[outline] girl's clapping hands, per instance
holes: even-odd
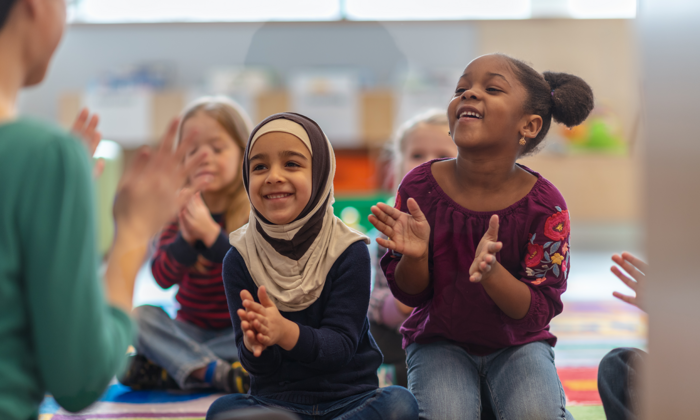
[[[379,203],[371,208],[372,213],[369,217],[369,221],[382,233],[389,239],[377,238],[377,244],[396,252],[412,258],[426,258],[428,254],[430,233],[430,226],[415,199],[409,197],[407,204],[410,214],[405,213],[384,203]]]
[[[241,296],[245,310],[239,309],[238,314],[242,321],[241,326],[247,339],[246,346],[258,357],[265,348],[276,344],[286,350],[290,350],[296,345],[299,335],[299,328],[297,324],[284,318],[268,295],[264,285],[258,289],[259,304],[254,301],[250,292],[243,290]],[[245,321],[246,326],[242,325]]]
[[[499,219],[497,215],[493,215],[490,220],[488,229],[477,246],[475,257],[469,272],[471,282],[476,283],[481,282],[487,279],[493,267],[497,263],[496,254],[502,249],[503,243],[498,241]]]

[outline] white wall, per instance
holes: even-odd
[[[80,90],[101,73],[109,69],[119,69],[132,64],[157,61],[171,63],[175,70],[175,82],[178,87],[188,87],[200,84],[205,70],[215,66],[258,64],[268,65],[282,73],[310,67],[356,67],[369,85],[387,85],[395,72],[406,65],[420,68],[433,67],[461,69],[476,55],[476,32],[472,23],[464,22],[404,23],[336,22],[332,23],[274,23],[196,24],[98,25],[76,25],[69,27],[55,58],[46,81],[41,86],[26,91],[21,98],[21,111],[26,114],[48,119],[56,119],[58,98],[61,92]]]

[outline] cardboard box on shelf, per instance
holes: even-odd
[[[642,183],[639,158],[627,156],[610,156],[593,154],[587,155],[561,155],[541,154],[522,159],[521,163],[542,175],[558,188],[567,203],[572,221],[581,222],[639,222],[642,217],[641,184]]]

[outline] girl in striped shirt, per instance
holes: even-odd
[[[152,262],[152,273],[157,283],[165,289],[179,285],[176,299],[180,306],[175,319],[171,319],[161,307],[145,305],[134,309],[134,314],[139,326],[139,335],[135,345],[137,353],[131,360],[130,367],[120,381],[126,385],[141,389],[179,388],[183,389],[212,388],[225,392],[246,392],[249,383],[247,374],[238,361],[237,350],[222,281],[222,261],[229,249],[228,233],[241,227],[248,220],[249,204],[242,181],[241,167],[245,143],[250,133],[251,125],[245,112],[236,104],[226,99],[206,96],[185,109],[179,132],[181,137],[192,133],[196,139],[196,146],[188,155],[187,160],[206,150],[209,155],[200,165],[190,181],[194,182],[199,177],[206,179],[206,187],[190,201],[161,233]]]

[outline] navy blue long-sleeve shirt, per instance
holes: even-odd
[[[370,257],[365,242],[359,241],[348,247],[332,266],[320,297],[310,306],[304,310],[296,312],[280,312],[285,318],[298,324],[300,329],[299,339],[295,347],[288,352],[276,345],[269,347],[257,358],[245,347],[237,310],[243,308],[240,293],[244,289],[249,291],[258,302],[257,287],[252,279],[240,253],[233,246],[225,257],[223,265],[223,278],[241,363],[251,376],[251,394],[258,396],[299,404],[312,405],[344,398],[378,388],[377,369],[382,362],[382,355],[370,333],[367,313],[370,296]]]

